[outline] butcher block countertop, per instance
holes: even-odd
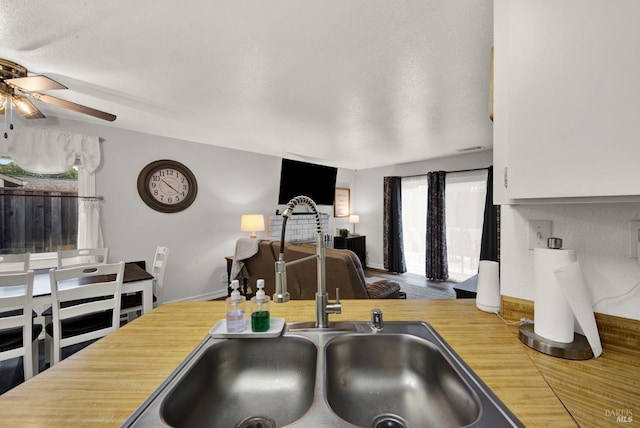
[[[528,427],[621,426],[636,426],[640,418],[640,373],[637,355],[624,358],[606,349],[602,357],[586,361],[568,361],[546,356],[528,348],[518,340],[518,326],[507,325],[496,315],[477,310],[473,299],[455,300],[343,300],[341,315],[331,315],[330,320],[368,321],[372,307],[382,309],[385,321],[406,321],[421,320],[430,323],[517,417]],[[167,303],[63,361],[59,364],[0,396],[0,426],[41,427],[119,427],[198,344],[218,320],[224,318],[225,306],[223,301]],[[272,304],[272,316],[285,318],[287,322],[312,321],[316,318],[314,301],[291,301],[284,304]],[[551,387],[546,374],[559,372],[576,380],[599,369],[610,375],[597,384],[590,377],[582,392],[570,391],[565,403],[562,388]],[[610,417],[616,412],[631,412],[632,422],[623,424]],[[598,417],[581,418],[581,406],[592,408]],[[602,393],[613,399],[613,403],[599,402],[598,397]],[[629,390],[619,388],[616,379],[623,379]],[[575,413],[567,402],[576,407]]]

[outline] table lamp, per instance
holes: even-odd
[[[264,231],[265,229],[264,216],[262,215],[250,214],[252,215],[242,215],[241,220],[241,231],[245,232],[250,231],[251,233],[250,238],[255,239],[257,236],[255,232],[260,231]]]
[[[358,222],[359,224],[359,215],[350,215],[349,218],[349,223],[352,223],[353,225],[353,235],[356,235],[355,230],[355,226]]]

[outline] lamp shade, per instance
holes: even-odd
[[[353,235],[356,235],[355,225],[358,223],[359,223],[359,215],[353,215],[353,214],[349,216],[349,223],[353,224]]]
[[[250,215],[242,215],[241,220],[241,226],[239,230],[252,232],[250,236],[252,238],[256,237],[255,231],[265,231],[264,215],[252,214]]]

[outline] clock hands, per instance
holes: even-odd
[[[175,192],[178,194],[180,194],[181,193],[177,190],[170,184],[164,179],[162,179],[160,180],[164,183]]]

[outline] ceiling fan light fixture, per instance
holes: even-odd
[[[0,58],[0,77],[2,80],[15,78],[27,76],[27,69],[19,64]]]
[[[117,118],[115,115],[72,102],[35,91],[63,89],[69,89],[66,86],[44,75],[38,75],[28,76],[28,72],[26,68],[13,62],[0,58],[0,94],[4,95],[5,100],[10,99],[11,101],[10,106],[14,106],[19,113],[27,119],[46,118],[38,109],[26,96],[33,99],[84,114],[108,121],[113,121]],[[3,109],[0,105],[0,115],[6,111],[6,105]],[[25,94],[25,96],[15,94],[15,90],[19,91]]]
[[[38,110],[34,104],[30,102],[27,98],[22,96],[14,95],[11,99],[12,104],[21,115],[27,119],[44,118],[46,117]]]

